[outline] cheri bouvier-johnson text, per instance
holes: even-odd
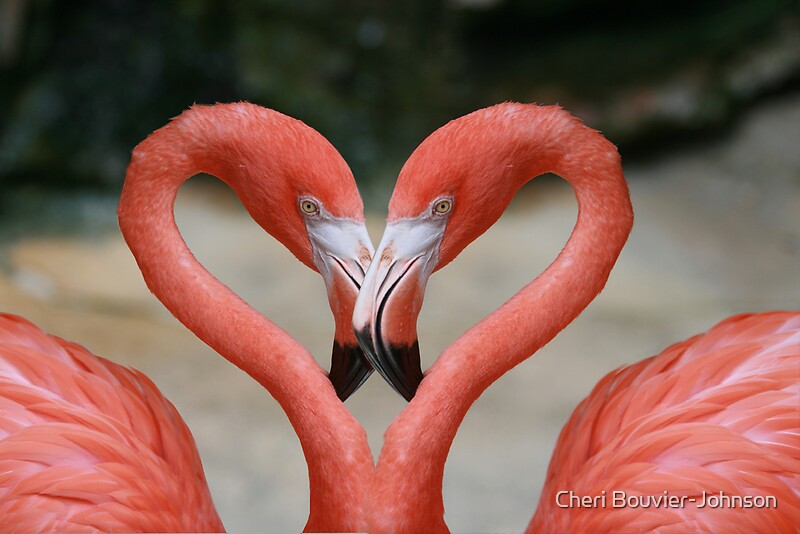
[[[713,493],[704,491],[699,495],[686,495],[670,494],[667,490],[659,495],[629,495],[624,491],[604,491],[595,495],[579,495],[571,491],[558,491],[555,497],[557,506],[561,508],[683,508],[689,505],[695,505],[699,508],[777,508],[777,500],[776,496],[760,495],[729,495],[722,491]]]

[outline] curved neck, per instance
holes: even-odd
[[[226,172],[225,162],[214,159],[216,139],[190,139],[172,123],[153,134],[135,149],[126,178],[119,207],[120,227],[150,289],[173,315],[203,341],[266,388],[281,405],[300,440],[308,466],[310,486],[310,514],[306,529],[316,531],[328,529],[342,531],[363,530],[362,498],[373,469],[372,458],[363,429],[339,400],[326,374],[303,346],[275,324],[258,313],[200,265],[180,235],[174,219],[174,202],[180,185],[191,176],[203,172],[216,175],[231,186],[236,177]]]
[[[445,530],[441,490],[445,461],[456,433],[468,409],[483,391],[503,374],[536,352],[576,317],[602,289],[630,231],[633,217],[628,191],[615,147],[600,135],[581,124],[568,132],[543,132],[544,139],[531,140],[531,147],[556,146],[555,153],[539,154],[528,152],[529,161],[545,161],[546,168],[537,168],[519,181],[520,186],[532,176],[552,171],[567,180],[575,191],[578,204],[578,220],[569,240],[554,262],[540,275],[499,308],[446,348],[422,381],[415,397],[388,429],[370,493],[373,497],[368,509],[377,511],[388,503],[400,503],[399,517],[413,517],[406,530]],[[413,481],[403,477],[409,473],[416,473]],[[381,521],[376,517],[369,517],[369,521]]]

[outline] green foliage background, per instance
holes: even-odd
[[[561,103],[604,132],[627,153],[636,156],[728,123],[746,105],[773,92],[797,89],[799,60],[788,50],[800,35],[796,0],[724,0],[653,2],[584,0],[430,1],[388,2],[311,0],[294,2],[272,0],[143,2],[124,0],[71,2],[7,0],[0,72],[0,186],[87,187],[116,188],[121,184],[130,151],[138,141],[192,104],[247,100],[296,116],[324,134],[343,154],[361,183],[393,179],[405,158],[428,133],[448,120],[483,106],[506,100]],[[772,71],[749,66],[778,61]]]

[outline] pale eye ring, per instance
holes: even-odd
[[[452,202],[448,199],[441,199],[436,201],[433,207],[433,211],[437,214],[441,214],[440,215],[448,213],[452,207]]]
[[[303,199],[300,203],[301,210],[307,214],[313,214],[319,212],[319,206],[313,201],[309,199]]]

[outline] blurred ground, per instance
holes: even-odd
[[[633,233],[603,294],[564,332],[539,353],[494,384],[474,405],[456,438],[445,472],[446,519],[454,531],[522,531],[536,505],[554,441],[571,411],[601,377],[615,367],[650,356],[736,312],[800,307],[800,99],[795,95],[764,105],[752,113],[722,141],[627,170],[637,219]],[[132,258],[118,233],[99,234],[90,228],[83,235],[51,237],[38,235],[4,242],[0,251],[0,309],[25,316],[50,332],[81,343],[95,353],[145,371],[177,406],[195,434],[216,503],[228,530],[235,531],[298,531],[307,516],[307,477],[299,443],[277,404],[256,384],[185,331],[146,290]],[[420,323],[420,342],[426,367],[443,347],[545,268],[566,240],[577,212],[570,190],[560,182],[544,180],[525,187],[502,219],[454,263],[431,279]],[[178,199],[177,216],[183,235],[202,263],[248,301],[303,342],[327,368],[333,328],[322,281],[252,223],[232,196],[202,182],[186,186]],[[374,453],[379,452],[383,431],[405,402],[375,376],[347,404],[367,430]],[[375,243],[381,234],[384,207],[367,214]]]

